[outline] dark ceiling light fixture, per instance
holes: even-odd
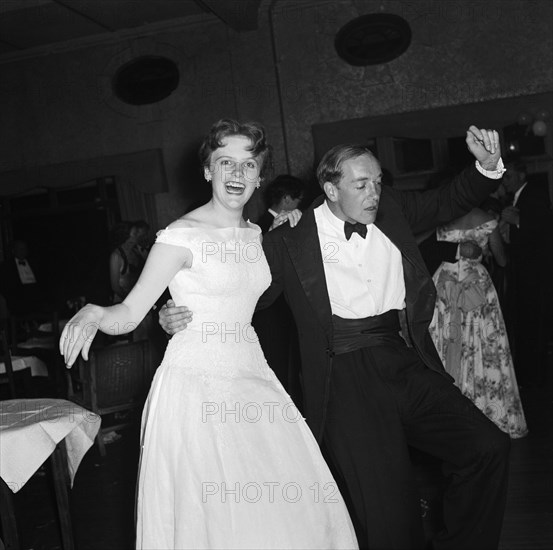
[[[177,64],[168,58],[160,56],[141,56],[127,63],[117,70],[112,80],[113,93],[123,102],[132,105],[146,105],[156,103],[170,96],[179,84],[179,72]]]
[[[363,66],[374,65],[388,62],[398,57],[406,51],[410,44],[412,35],[410,26],[402,17],[392,14],[379,13],[364,15],[357,18],[344,25],[338,32],[335,39],[335,48],[339,56],[350,65],[357,66]]]

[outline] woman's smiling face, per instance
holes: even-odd
[[[209,167],[204,168],[206,179],[212,180],[213,198],[233,207],[243,207],[249,199],[260,181],[261,165],[250,150],[252,144],[250,139],[244,136],[237,135],[225,137],[222,141],[222,146],[212,152]]]

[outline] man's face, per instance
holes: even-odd
[[[343,176],[337,186],[326,182],[325,187],[331,211],[340,219],[352,223],[357,222],[368,225],[374,223],[377,213],[381,190],[382,171],[377,159],[367,154],[344,161],[342,165]]]
[[[22,260],[27,259],[28,255],[28,249],[27,244],[21,241],[18,241],[14,243],[14,255],[17,259],[21,259]]]
[[[299,206],[303,197],[301,196],[297,198],[292,198],[291,195],[285,195],[282,200],[281,203],[282,208],[280,209],[283,210],[290,211],[299,208]]]

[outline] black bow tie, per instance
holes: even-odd
[[[367,231],[367,227],[365,224],[357,223],[351,223],[346,221],[344,224],[344,231],[346,239],[349,240],[354,232],[358,233],[363,239],[366,237]]]
[[[18,259],[18,264],[21,265],[26,265],[26,261],[24,260],[22,260]]]

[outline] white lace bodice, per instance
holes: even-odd
[[[158,232],[156,242],[185,247],[192,251],[192,268],[185,268],[178,272],[169,285],[169,290],[176,305],[186,305],[193,313],[193,321],[188,325],[187,330],[202,330],[202,325],[209,323],[245,324],[250,322],[259,297],[269,285],[271,280],[269,268],[261,246],[260,229],[252,223],[250,228],[236,228],[208,229],[184,228],[166,229]]]

